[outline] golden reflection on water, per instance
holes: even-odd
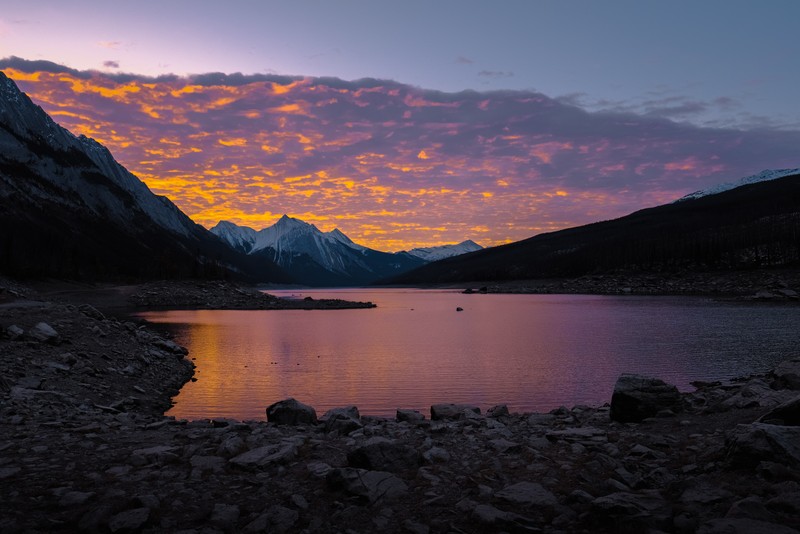
[[[514,411],[548,410],[560,405],[599,404],[609,401],[616,377],[623,372],[637,372],[661,377],[687,390],[691,380],[740,375],[742,366],[757,366],[761,360],[742,361],[742,338],[760,327],[747,309],[710,307],[700,300],[669,300],[579,296],[487,295],[464,296],[459,293],[401,290],[355,291],[348,294],[309,292],[315,296],[377,301],[377,309],[320,311],[174,311],[141,313],[147,321],[171,324],[177,341],[187,347],[196,363],[196,381],[185,385],[168,415],[190,419],[220,417],[263,419],[266,405],[291,396],[315,407],[319,415],[333,407],[355,404],[363,414],[392,416],[397,408],[414,408],[426,414],[431,404],[441,402],[474,403],[485,409],[504,402]],[[773,338],[800,325],[774,324],[778,316],[761,307],[759,314],[773,328]],[[765,359],[779,360],[784,349],[780,342]]]

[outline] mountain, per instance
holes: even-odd
[[[747,184],[720,192],[639,211],[618,219],[538,235],[525,240],[442,260],[380,282],[408,284],[440,283],[568,277],[617,272],[646,272],[736,270],[766,267],[795,267],[800,261],[800,172],[778,178]]]
[[[378,251],[356,244],[338,229],[328,232],[322,232],[315,225],[283,215],[275,224],[259,231],[223,220],[210,230],[236,250],[254,257],[267,259],[276,263],[294,276],[300,283],[317,286],[350,286],[367,284],[377,279],[399,274],[426,263],[421,259],[408,254],[394,254]]]
[[[240,276],[251,280],[289,282],[292,278],[273,263],[253,259],[230,249],[224,242],[194,222],[165,197],[153,194],[146,185],[117,162],[106,148],[92,139],[74,135],[57,124],[0,71],[0,244],[0,272],[14,276],[63,278],[93,280]]]
[[[483,249],[480,245],[471,240],[467,240],[457,244],[420,248],[414,248],[406,253],[424,260],[427,262],[431,262]]]
[[[717,194],[726,191],[742,186],[760,182],[773,180],[788,176],[800,174],[800,168],[794,169],[770,170],[764,170],[758,174],[746,177],[734,182],[730,182],[719,184],[708,189],[694,192],[684,196],[675,202],[681,202],[687,200],[699,198],[705,196]]]

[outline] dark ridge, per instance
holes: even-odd
[[[517,242],[438,261],[399,276],[381,280],[387,284],[414,284],[537,279],[623,272],[730,271],[766,268],[796,267],[800,262],[800,174],[743,186],[722,193],[641,210],[621,218],[539,235]]]

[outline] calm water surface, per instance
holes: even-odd
[[[427,413],[431,404],[442,402],[471,403],[485,408],[505,402],[512,411],[545,411],[561,405],[608,403],[617,377],[625,371],[660,377],[688,391],[690,381],[727,378],[766,370],[797,352],[800,328],[800,310],[790,306],[724,303],[693,297],[621,297],[561,295],[464,295],[459,292],[403,289],[352,289],[321,291],[270,291],[281,296],[370,300],[379,305],[376,309],[317,311],[164,311],[139,314],[150,322],[167,324],[195,360],[197,381],[185,385],[168,415],[190,419],[221,417],[263,419],[266,405],[291,396],[315,407],[319,414],[332,407],[355,404],[363,414],[392,416],[397,408],[413,408]]]

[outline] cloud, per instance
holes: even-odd
[[[118,49],[122,47],[123,43],[119,41],[100,41],[95,44],[100,47],[110,49]]]
[[[533,91],[466,91],[455,93],[426,90],[386,80],[209,73],[192,76],[162,76],[154,78],[116,72],[75,71],[52,63],[6,58],[0,67],[57,121],[75,133],[96,138],[157,193],[167,195],[199,223],[210,226],[223,218],[258,228],[271,224],[282,212],[313,221],[324,231],[338,227],[358,242],[385,250],[462,241],[480,231],[480,243],[487,245],[522,239],[537,233],[613,217],[669,201],[696,190],[772,168],[798,167],[799,129],[700,127],[671,119],[685,119],[711,106],[736,108],[736,101],[701,102],[666,96],[649,99],[635,112],[616,102],[617,109],[589,112],[580,104],[589,97],[578,94],[555,99]]]
[[[514,73],[510,71],[481,70],[477,75],[484,78],[490,78],[499,79],[513,77]]]
[[[463,64],[468,65],[475,64],[473,60],[464,56],[458,56],[454,61],[458,64]]]
[[[116,69],[120,68],[120,65],[118,61],[112,60],[108,60],[103,62],[103,66],[106,68]]]

